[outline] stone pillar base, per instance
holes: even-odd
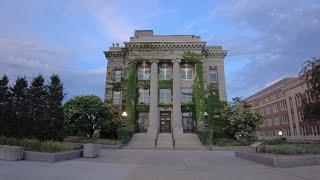
[[[158,130],[157,127],[148,127],[147,133],[150,134],[156,135]]]
[[[171,132],[175,135],[183,134],[183,128],[181,127],[173,127],[173,132]]]

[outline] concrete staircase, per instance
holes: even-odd
[[[135,133],[131,139],[128,145],[123,148],[128,149],[154,149],[155,141],[154,143],[155,137],[156,136],[146,133]]]
[[[172,134],[170,133],[159,133],[158,138],[157,145],[156,149],[169,149],[169,150],[173,149],[172,138]]]
[[[203,146],[197,134],[191,133],[182,133],[184,134],[175,135],[175,149],[178,150],[207,150],[207,148]]]

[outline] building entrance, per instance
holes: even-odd
[[[171,112],[169,111],[160,111],[160,133],[165,132],[171,132]]]

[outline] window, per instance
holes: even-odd
[[[216,69],[211,69],[210,67],[209,72],[210,83],[217,83],[218,82],[217,73]]]
[[[114,91],[113,94],[113,104],[115,105],[119,105],[120,103],[120,92]]]
[[[115,70],[114,73],[114,82],[121,82],[121,70]]]
[[[192,89],[190,88],[181,88],[181,102],[184,103],[188,103],[192,101],[192,97],[191,92],[192,94]]]
[[[139,113],[138,122],[138,126],[139,132],[146,132],[148,127],[148,115],[150,114],[146,113]]]
[[[138,102],[140,103],[149,104],[149,89],[139,89],[139,97]]]
[[[182,113],[183,130],[185,132],[192,132],[193,130],[193,126],[192,113],[190,112],[186,113]]]
[[[165,63],[163,67],[160,67],[159,72],[159,80],[171,80],[172,76],[171,78],[172,74],[172,70],[171,67],[167,67],[167,63],[166,65]]]
[[[181,79],[184,80],[192,80],[192,75],[193,77],[192,72],[192,68],[191,68],[187,66],[183,67],[181,69]]]
[[[280,123],[279,115],[278,117],[277,115],[274,119],[274,125],[279,125]]]
[[[139,67],[138,70],[138,79],[141,80],[149,80],[150,76],[150,68],[148,67]]]
[[[165,104],[170,104],[171,102],[171,89],[160,89],[159,92],[159,102]]]

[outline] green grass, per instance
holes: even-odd
[[[0,136],[0,144],[4,145],[19,146],[23,147],[26,150],[31,151],[48,152],[52,153],[57,152],[67,151],[79,149],[82,147],[77,147],[69,143],[53,141],[41,141],[37,139],[20,139],[9,137]]]
[[[260,152],[264,153],[281,154],[287,155],[302,154],[320,154],[320,144],[286,144],[268,145],[268,144],[263,147]]]

